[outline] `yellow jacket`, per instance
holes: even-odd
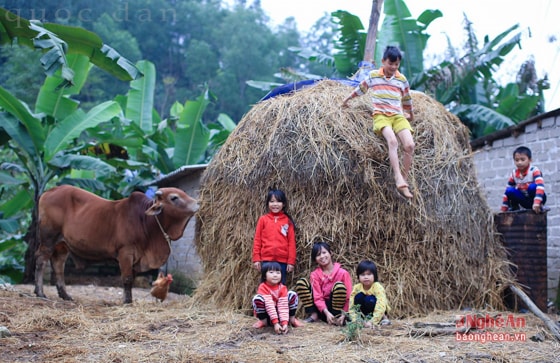
[[[374,282],[369,290],[365,290],[362,283],[355,284],[352,291],[350,298],[349,304],[349,308],[350,316],[353,321],[356,321],[357,315],[353,308],[354,302],[354,297],[361,292],[367,295],[374,295],[377,299],[373,315],[370,321],[375,325],[379,324],[383,318],[384,314],[390,311],[391,309],[388,303],[384,288],[379,282]]]

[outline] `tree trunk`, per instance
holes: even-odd
[[[32,211],[32,217],[30,225],[26,234],[24,237],[24,241],[27,243],[28,247],[25,253],[25,267],[23,279],[23,283],[34,283],[35,278],[35,274],[36,260],[35,253],[39,245],[38,232],[38,215],[37,200],[35,204]]]
[[[363,60],[368,62],[373,63],[375,54],[375,50],[377,31],[381,10],[384,0],[372,0],[372,10],[370,16],[369,25],[364,54],[364,58]]]

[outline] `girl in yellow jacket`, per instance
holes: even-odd
[[[391,310],[387,300],[384,287],[378,281],[378,275],[377,268],[374,262],[368,260],[364,260],[357,265],[356,274],[359,279],[359,283],[354,285],[350,298],[349,310],[352,321],[357,321],[358,314],[362,314],[365,327],[372,327],[378,325],[388,325],[390,323],[385,314]]]

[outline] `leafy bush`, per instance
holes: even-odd
[[[8,239],[0,240],[0,283],[10,283],[15,284],[21,282],[23,278],[24,266],[24,256],[26,248],[26,244],[22,241],[22,236],[12,236],[12,237]]]

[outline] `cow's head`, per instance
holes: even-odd
[[[199,208],[197,201],[178,188],[161,188],[156,191],[154,200],[152,206],[144,212],[148,215],[159,215],[165,210],[164,215],[177,218],[190,218]]]

